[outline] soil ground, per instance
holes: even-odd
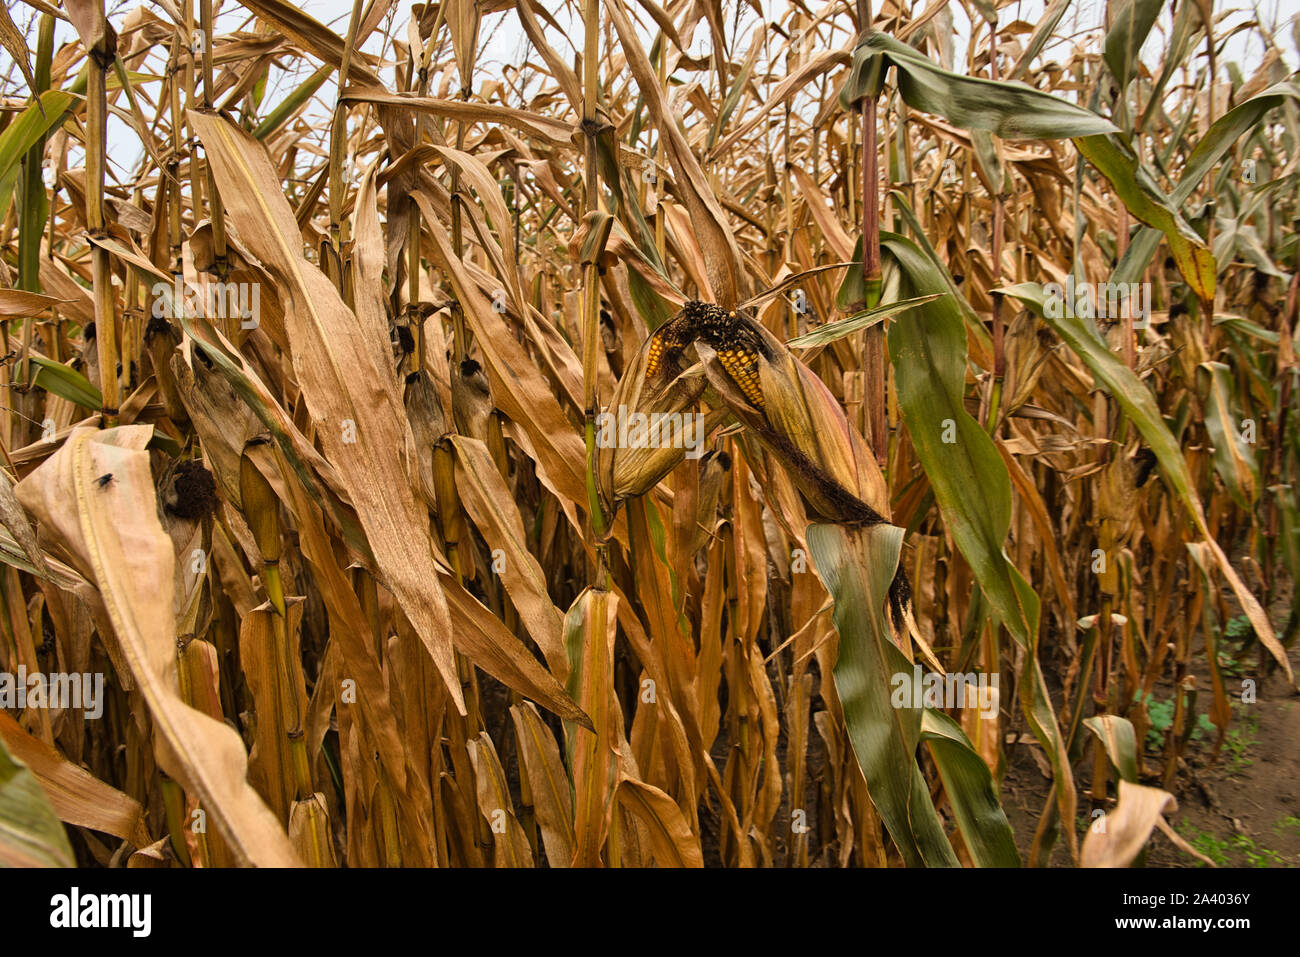
[[[1189,745],[1184,769],[1173,786],[1179,809],[1166,815],[1176,832],[1219,866],[1250,867],[1300,867],[1300,698],[1279,670],[1261,678],[1257,667],[1246,666],[1239,675],[1227,679],[1229,690],[1240,687],[1241,678],[1255,678],[1258,700],[1252,704],[1234,703],[1232,724],[1216,761],[1211,760],[1215,734],[1211,731]],[[1050,786],[1030,749],[1038,746],[1028,742],[1007,747],[1008,769],[1002,791],[1003,803],[1023,854],[1028,852]],[[1178,848],[1165,835],[1156,832],[1148,845],[1146,867],[1203,867],[1208,866]],[[1144,785],[1161,786],[1162,756],[1158,750],[1146,750]],[[1063,843],[1057,842],[1050,866],[1069,866],[1069,857]],[[1080,789],[1087,788],[1091,762],[1085,759],[1077,767]],[[1077,832],[1083,836],[1089,805],[1081,799]],[[1171,687],[1156,687],[1156,701],[1173,697]],[[1292,667],[1300,674],[1300,650],[1291,650]],[[1199,688],[1208,687],[1208,674],[1197,674]],[[1192,659],[1205,661],[1203,648]],[[1197,710],[1205,711],[1205,694]]]

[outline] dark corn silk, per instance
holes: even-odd
[[[685,305],[683,312],[693,323],[696,335],[714,349],[724,370],[755,408],[764,409],[765,403],[759,380],[759,359],[773,360],[773,353],[754,325],[753,321],[732,311],[728,312],[712,304],[693,301]]]
[[[748,318],[724,310],[713,304],[692,300],[684,304],[678,316],[663,326],[652,336],[646,366],[646,376],[656,376],[667,361],[676,358],[684,348],[697,339],[702,340],[714,349],[724,370],[753,406],[761,410],[765,405],[759,380],[759,358],[773,359],[772,351]]]

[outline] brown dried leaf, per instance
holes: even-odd
[[[102,431],[77,429],[53,457],[16,487],[19,500],[73,557],[78,567],[97,587],[128,666],[155,722],[159,763],[202,801],[236,858],[244,865],[295,866],[298,862],[286,835],[268,808],[246,782],[247,761],[242,742],[232,729],[184,704],[179,697],[172,602],[175,561],[170,541],[160,525],[148,453],[143,451],[153,431],[150,426],[126,426]]]

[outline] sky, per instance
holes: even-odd
[[[1300,10],[1298,0],[1221,0],[1215,4],[1217,12],[1231,11],[1215,28],[1218,35],[1228,34],[1234,25],[1256,16],[1273,30],[1288,68],[1295,71],[1299,61],[1290,21]],[[529,44],[513,11],[487,16],[480,33],[480,77],[499,77],[506,64],[520,64],[530,53]],[[576,0],[541,0],[564,29],[563,35],[548,29],[548,40],[567,62],[572,62],[582,33]],[[110,153],[111,172],[127,180],[143,152],[133,132],[119,117],[110,118],[109,143],[122,145]],[[1105,0],[1075,0],[1057,28],[1058,33],[1078,39],[1104,22]],[[353,0],[300,0],[297,5],[342,36],[347,31]],[[1230,35],[1222,61],[1239,61],[1248,77],[1264,52],[1263,42],[1253,31]],[[261,112],[297,86],[314,65],[301,64],[302,74],[288,75],[274,71]],[[1048,0],[1027,0],[1000,11],[1000,25],[1019,19],[1034,25],[1041,19]],[[953,3],[955,70],[963,71],[970,24],[960,3]],[[219,7],[217,33],[245,28],[251,14],[243,7],[229,0]],[[1142,56],[1150,63],[1158,62],[1171,16],[1167,7],[1144,47]],[[20,30],[27,32],[35,46],[34,10],[19,0],[5,0]],[[25,96],[25,84],[6,53],[0,50],[0,77],[10,76],[5,93]],[[405,39],[411,1],[399,0],[388,35]],[[759,18],[748,3],[741,7],[736,35],[748,38]],[[331,80],[319,90],[315,110],[324,122],[336,93]],[[709,31],[702,23],[688,50],[694,57],[708,52]],[[139,0],[110,1],[110,18],[116,23],[139,4]],[[375,32],[364,47],[370,53],[391,55],[391,45],[384,51],[383,27]],[[788,8],[784,0],[759,0],[768,22]],[[71,25],[60,21],[56,31],[56,47],[74,36]],[[735,9],[734,0],[723,0],[729,21]],[[1044,60],[1054,59],[1051,45],[1041,54]],[[823,5],[808,0],[807,7],[819,11]],[[918,12],[927,6],[926,0],[916,0]],[[640,9],[634,0],[628,6],[636,14]],[[380,72],[391,83],[391,71]]]

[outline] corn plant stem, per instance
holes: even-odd
[[[1207,101],[1205,127],[1209,128],[1216,118],[1215,101],[1215,83],[1217,75],[1217,56],[1212,16],[1204,25],[1206,54],[1208,63]],[[1207,218],[1205,241],[1208,248],[1213,250],[1215,234],[1215,216],[1210,214]],[[1213,297],[1201,300],[1201,306],[1204,313],[1202,320],[1208,324],[1212,322],[1214,311]],[[1213,172],[1206,174],[1207,196],[1214,197],[1213,179]],[[1232,99],[1231,83],[1228,94],[1230,110]]]
[[[164,773],[160,772],[160,783],[163,796],[165,813],[170,846],[183,867],[191,867],[192,863],[189,849],[184,836],[185,820],[185,793],[178,783]]]
[[[18,289],[40,292],[39,267],[41,238],[44,232],[44,224],[39,221],[45,197],[43,166],[47,135],[41,135],[23,158],[21,185],[21,221],[19,229]],[[39,25],[34,87],[32,91],[33,101],[38,101],[42,94],[49,89],[53,42],[54,18],[50,13],[43,13]],[[30,385],[33,377],[30,361],[35,320],[30,318],[23,321],[22,370],[19,380],[24,387]],[[51,203],[47,215],[51,228],[50,247],[53,251],[53,207]]]
[[[424,351],[424,325],[419,312],[419,284],[421,256],[421,214],[417,203],[412,200],[407,203],[407,302],[405,308],[405,322],[413,337],[413,353],[410,358],[411,370],[417,372],[422,368]],[[417,75],[417,90],[420,96],[427,95],[429,78],[428,66],[431,50],[420,50],[419,68]],[[422,113],[415,116],[415,133],[414,142],[417,147],[423,143],[426,127],[426,119]],[[440,23],[442,11],[441,4],[437,15]],[[434,36],[439,27],[435,23]]]
[[[177,635],[177,660],[178,667],[177,672],[179,690],[184,701],[191,707],[198,708],[191,671],[186,664],[187,649],[196,636],[192,635]],[[205,867],[211,866],[211,847],[204,830],[192,831],[198,847],[200,866]],[[184,810],[187,805],[183,803],[181,810],[181,833],[184,834]],[[179,795],[184,803],[184,790],[178,790]]]
[[[183,134],[184,119],[182,109],[178,74],[181,68],[179,41],[173,37],[167,75],[171,122],[171,154],[169,158],[166,177],[159,189],[167,189],[169,261],[173,277],[180,278],[183,273],[182,228],[182,190],[180,176],[180,158],[184,149]]]
[[[193,49],[194,17],[192,0],[184,0],[182,11],[185,22],[185,63],[181,75],[183,81],[184,101],[186,109],[194,108],[197,104],[195,99],[194,90],[195,77],[197,73]],[[206,179],[201,173],[203,165],[193,148],[187,123],[182,113],[183,125],[187,132],[185,141],[188,149],[190,162],[191,208],[196,218],[205,206]]]
[[[877,101],[869,99],[862,106],[862,176],[863,270],[868,308],[874,307],[880,300],[881,262],[879,224],[879,173],[876,134]],[[870,442],[881,465],[886,465],[888,432],[885,411],[885,365],[883,325],[879,324],[865,331],[864,369],[867,379],[864,398],[867,408]]]
[[[861,173],[863,260],[862,268],[867,308],[875,307],[880,295],[881,265],[879,222],[879,164],[876,129],[877,103],[876,98],[868,97],[860,103],[862,148]],[[864,394],[869,442],[881,467],[888,464],[888,435],[885,408],[885,358],[883,325],[877,325],[863,333],[863,370],[866,375]],[[870,0],[857,0],[858,30],[863,34],[872,32],[872,16]]]
[[[361,2],[357,0],[354,4],[339,70],[336,102],[331,116],[328,171],[329,221],[328,252],[322,249],[322,261],[331,280],[347,300],[349,286],[343,266],[347,236],[342,214],[348,186],[345,165],[347,146],[347,107],[343,100],[347,82],[350,63],[361,15]]]
[[[520,262],[521,250],[520,219],[519,197],[520,187],[518,165],[512,163],[510,167],[510,206],[512,221],[514,253],[516,262]]]
[[[316,868],[335,866],[331,857],[321,855],[322,848],[328,848],[332,839],[327,830],[320,827],[323,822],[320,816],[314,812],[305,816],[306,823],[308,828],[307,843],[307,850],[310,856],[303,862],[309,867]]]
[[[655,242],[660,261],[666,261],[667,254],[665,225],[665,218],[661,207],[662,191],[656,172]],[[667,90],[667,37],[660,31],[660,54],[657,64],[657,81],[662,93]],[[657,167],[662,149],[662,138],[656,134],[652,155]]]
[[[582,304],[583,312],[583,386],[585,423],[586,479],[592,525],[597,541],[597,580],[603,584],[607,573],[605,537],[608,525],[596,491],[595,460],[595,419],[597,411],[597,344],[599,340],[599,279],[597,261],[583,264]],[[599,26],[599,0],[584,0],[585,41],[583,55],[583,110],[585,191],[586,211],[589,217],[599,211],[599,172],[597,163]]]
[[[297,799],[303,799],[313,792],[303,724],[303,718],[295,688],[294,673],[300,666],[292,651],[292,644],[286,616],[277,613],[272,619],[277,655],[277,692],[285,730]]]
[[[784,258],[788,261],[793,261],[793,236],[794,232],[793,207],[791,188],[791,170],[792,166],[791,147],[791,108],[788,102],[785,108],[782,177],[782,192],[785,220]],[[798,335],[797,320],[792,312],[790,320],[789,335],[792,337]]]
[[[419,371],[423,366],[425,343],[424,320],[419,308],[420,295],[419,288],[422,220],[418,205],[413,200],[408,203],[407,274],[407,291],[406,322],[409,331],[413,325],[414,351],[410,361],[412,371]],[[427,96],[429,80],[429,64],[436,52],[437,38],[444,20],[444,4],[439,4],[427,43],[421,52],[417,77],[419,95]],[[415,135],[414,142],[417,147],[423,143],[428,124],[427,118],[421,113],[415,116]],[[453,303],[453,325],[456,325],[455,305]]]
[[[1136,347],[1133,309],[1131,307],[1123,309],[1121,313],[1123,353],[1124,363],[1130,369],[1136,368]],[[1119,219],[1116,258],[1122,260],[1128,245],[1128,236],[1129,224],[1127,207],[1121,206],[1119,212]]]
[[[858,126],[850,121],[847,125],[848,129],[848,141],[843,160],[844,165],[843,174],[846,203],[846,219],[851,222],[857,219],[857,194],[861,177],[855,175],[857,171],[852,165],[857,154],[857,136]]]
[[[1003,294],[994,290],[991,294],[992,306],[993,381],[986,423],[989,433],[995,435],[997,431],[998,414],[1005,371],[1005,358],[1003,304]],[[1004,181],[993,183],[991,254],[992,289],[996,290],[1001,285],[1004,220]],[[990,23],[990,76],[996,82],[1000,78],[997,57],[997,23]]]
[[[205,162],[203,166],[206,173],[213,241],[214,258],[213,271],[220,281],[224,283],[230,272],[223,204],[217,191],[211,164]],[[203,94],[202,105],[205,110],[211,110],[213,106],[214,83],[212,50],[214,38],[212,0],[200,0],[200,16],[202,36],[202,62]],[[239,321],[238,316],[229,316],[226,321],[227,326],[226,333],[232,340],[236,340]]]
[[[329,174],[329,207],[330,211],[329,232],[329,243],[333,254],[340,262],[342,257],[342,212],[346,187],[344,170],[347,132],[346,106],[342,102],[342,90],[333,112],[330,133]],[[337,277],[332,277],[337,283],[341,284]]]
[[[88,75],[86,169],[86,212],[87,232],[92,237],[102,237],[106,231],[104,207],[107,119],[107,72],[112,60],[111,51],[96,50],[92,52]],[[97,355],[101,377],[102,411],[103,425],[108,428],[117,424],[119,393],[117,372],[118,360],[114,294],[108,250],[96,245],[92,249],[92,275]]]
[[[459,164],[453,164],[451,170],[450,187],[451,207],[451,225],[453,249],[457,258],[462,256],[464,246],[463,235],[463,212],[459,202],[461,187],[461,172]],[[458,366],[468,358],[468,332],[465,321],[463,304],[456,300],[451,307],[453,324],[454,358]],[[464,120],[457,120],[455,146],[458,151],[463,151],[465,146],[466,124]],[[459,95],[462,101],[468,101],[471,91],[467,88],[461,88]]]
[[[275,692],[285,729],[294,777],[297,798],[301,799],[312,794],[310,766],[302,724],[302,716],[294,689],[293,674],[299,666],[296,658],[292,653],[292,644],[288,632],[287,609],[278,557],[264,557],[262,570],[263,584],[274,613],[272,620],[275,668]]]
[[[19,228],[18,288],[30,291],[39,291],[40,286],[38,277],[40,246],[43,225],[36,222],[41,202],[44,198],[43,164],[47,136],[41,135],[24,157],[22,173],[22,221]],[[47,13],[42,15],[39,28],[35,75],[36,84],[32,92],[33,102],[38,101],[41,95],[49,89],[54,25],[54,18]]]
[[[419,284],[421,256],[421,214],[418,206],[413,200],[408,207],[407,264],[407,301],[405,309],[405,320],[408,328],[413,334],[413,352],[410,360],[412,372],[417,372],[422,368],[423,362],[425,334],[419,306]]]
[[[462,210],[455,198],[459,196],[461,174],[458,166],[453,166],[451,173],[450,192],[452,197],[451,208],[451,219],[453,247],[459,257],[463,246],[463,233]],[[467,333],[462,304],[457,300],[452,303],[451,308],[453,327],[453,348],[454,360],[459,367],[468,357]],[[463,124],[458,123],[457,148],[462,149],[464,144]]]
[[[455,481],[454,456],[449,439],[444,438],[433,449],[433,468],[438,506],[438,520],[446,554],[457,581],[463,583],[465,579],[460,541],[463,529],[459,492]],[[454,713],[448,717],[453,732],[465,740],[479,727],[479,696],[477,680],[473,666],[461,652],[455,652],[455,658],[467,715],[464,719]]]
[[[21,583],[17,569],[11,566],[4,568],[3,579],[0,583],[0,619],[6,624],[4,629],[10,645],[9,661],[24,664],[29,671],[35,672],[40,670],[34,636],[25,619]],[[54,744],[53,726],[48,708],[33,709],[40,738],[50,745]]]
[[[998,428],[998,418],[1005,373],[1005,324],[1003,316],[1003,294],[994,290],[991,294],[992,306],[992,328],[993,374],[985,427],[991,435],[996,435]],[[992,264],[992,285],[997,288],[1001,281],[1002,236],[1004,221],[1004,208],[1001,194],[993,197],[993,216],[991,246]]]
[[[295,798],[299,800],[310,796],[313,791],[301,706],[297,692],[301,667],[288,626],[288,609],[280,568],[282,542],[279,503],[271,486],[246,455],[240,462],[240,486],[243,505],[253,526],[254,536],[262,559],[261,578],[271,609],[271,658],[273,669],[270,679],[273,696],[286,739],[286,751],[289,756]]]

